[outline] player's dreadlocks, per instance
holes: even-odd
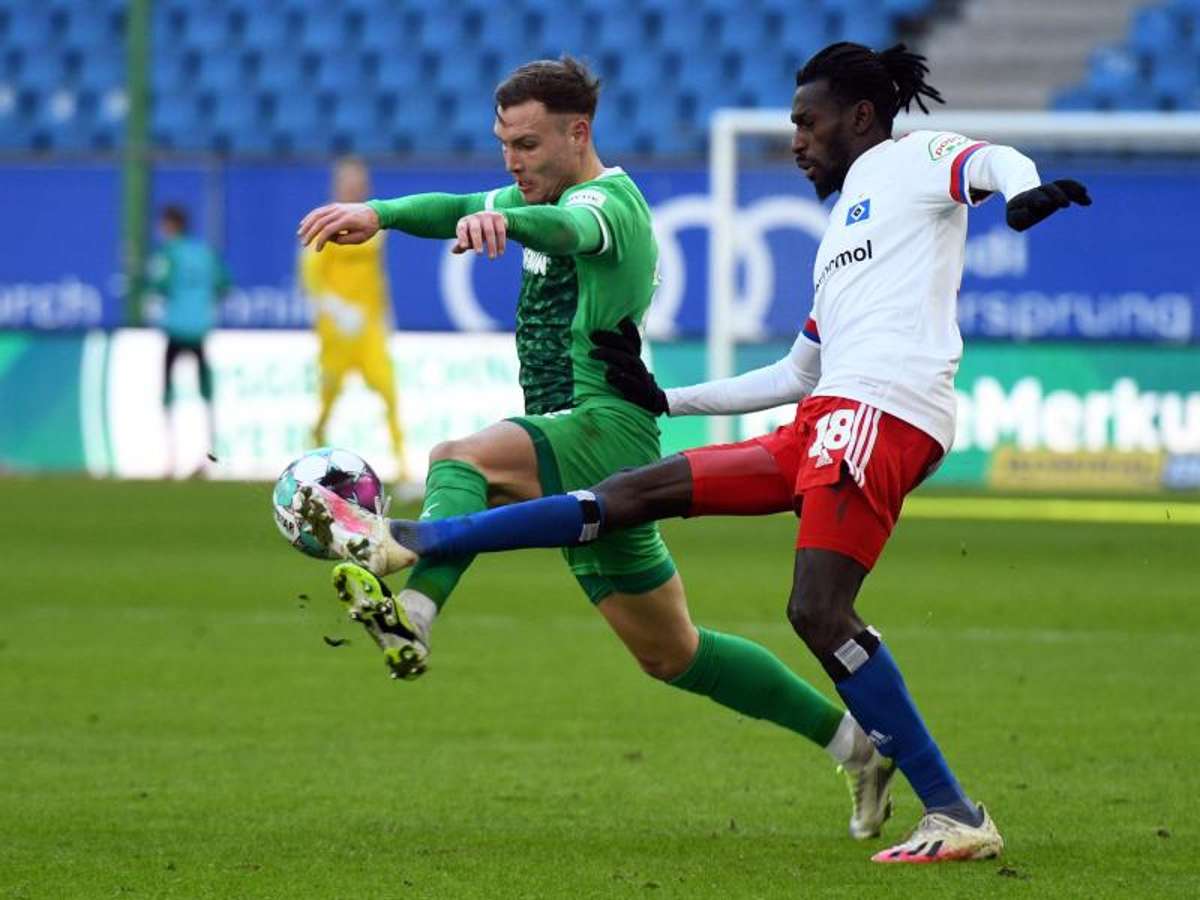
[[[927,84],[925,78],[929,71],[924,56],[909,51],[905,44],[900,43],[878,53],[863,45],[849,42],[839,42],[826,47],[811,58],[796,75],[797,86],[821,79],[827,79],[831,92],[841,101],[848,104],[863,100],[872,102],[881,125],[890,134],[895,115],[902,109],[907,111],[914,99],[923,112],[929,112],[923,97],[944,104],[939,91]]]

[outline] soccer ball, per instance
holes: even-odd
[[[325,447],[307,452],[287,466],[276,482],[272,498],[275,523],[285,538],[295,547],[309,556],[324,559],[334,559],[338,557],[311,533],[301,529],[299,520],[292,508],[293,497],[303,484],[318,484],[365,509],[379,512],[383,499],[383,486],[378,476],[368,463],[355,453],[344,449]]]

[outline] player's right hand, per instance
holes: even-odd
[[[359,244],[368,240],[380,230],[380,220],[375,210],[365,203],[332,203],[315,209],[308,213],[300,223],[297,233],[303,246],[308,246],[315,240],[314,249],[319,252],[328,241],[338,244]]]
[[[591,333],[590,338],[596,346],[588,355],[606,363],[606,379],[625,399],[656,415],[669,414],[669,406],[665,392],[661,389],[641,358],[641,339],[636,325],[628,316],[618,323],[618,331],[596,330]]]

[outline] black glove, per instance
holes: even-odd
[[[1085,186],[1077,181],[1069,179],[1062,179],[1049,182],[1016,195],[1007,203],[1006,210],[1007,225],[1016,231],[1024,231],[1046,218],[1058,209],[1069,207],[1072,202],[1082,206],[1090,206],[1092,201]]]
[[[591,333],[590,338],[596,346],[589,354],[592,358],[606,362],[606,379],[625,399],[656,415],[668,413],[668,405],[665,393],[660,387],[641,359],[641,340],[637,327],[631,319],[626,316],[618,324],[619,331],[597,330]]]

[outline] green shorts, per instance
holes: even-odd
[[[547,495],[588,488],[621,470],[656,462],[660,457],[659,431],[653,419],[614,401],[586,401],[578,407],[544,415],[528,415],[509,419],[529,433],[536,451],[542,492]],[[614,593],[641,594],[663,585],[677,570],[655,522],[638,526],[611,532],[586,545],[562,549],[570,569],[593,604]]]

